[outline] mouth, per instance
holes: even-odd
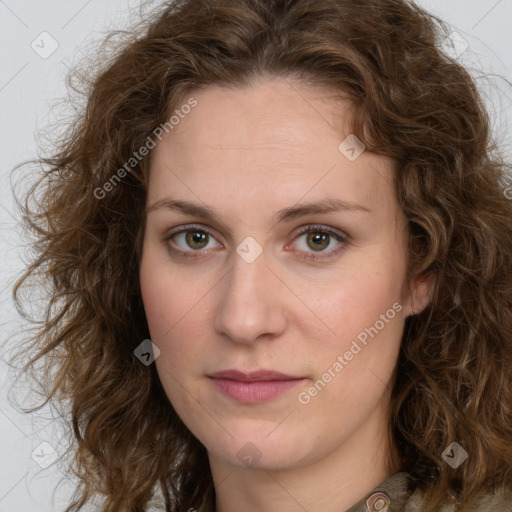
[[[208,375],[215,389],[232,400],[242,403],[250,404],[268,401],[281,395],[305,380],[305,378],[288,375],[283,373],[270,370],[261,370],[250,372],[245,372],[238,370],[225,370]]]

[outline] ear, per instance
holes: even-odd
[[[409,291],[408,298],[405,309],[406,316],[412,316],[421,313],[428,305],[432,301],[435,282],[434,274],[427,272],[414,278],[409,285]]]

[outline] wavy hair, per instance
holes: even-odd
[[[207,503],[214,511],[215,493],[206,450],[182,422],[168,402],[153,364],[145,367],[134,355],[134,349],[149,335],[138,279],[150,156],[124,166],[194,92],[213,84],[242,88],[262,78],[280,77],[336,91],[355,106],[353,130],[370,151],[396,160],[396,193],[409,225],[409,276],[430,275],[434,281],[433,300],[423,312],[407,319],[394,379],[389,429],[414,486],[425,495],[425,512],[435,512],[448,498],[465,511],[480,493],[510,489],[512,478],[512,203],[506,196],[510,191],[509,164],[500,156],[490,130],[490,120],[473,80],[465,68],[440,49],[448,31],[443,22],[407,0],[179,0],[162,5],[133,34],[118,44],[101,66],[87,68],[92,78],[79,77],[86,103],[67,127],[51,156],[41,157],[38,177],[19,203],[26,228],[33,240],[35,254],[12,292],[20,313],[27,316],[20,290],[36,282],[46,293],[45,313],[21,349],[31,355],[23,370],[40,374],[46,402],[62,404],[62,415],[69,423],[73,459],[70,468],[80,478],[68,512],[99,498],[104,512],[145,510],[156,496],[165,500],[166,511],[181,512]],[[442,451],[455,440],[470,454],[466,462],[455,470],[441,459]]]

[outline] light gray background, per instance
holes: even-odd
[[[22,161],[36,156],[36,138],[39,130],[52,120],[51,106],[66,94],[64,78],[70,63],[77,62],[89,42],[103,38],[104,32],[113,27],[123,28],[137,10],[138,0],[0,0],[0,169],[0,325],[0,339],[8,338],[21,326],[10,300],[10,291],[16,275],[21,271],[24,249],[15,225],[9,176],[12,168]],[[62,474],[55,463],[44,470],[35,462],[51,455],[51,450],[62,453],[63,445],[59,441],[59,426],[51,421],[48,408],[32,415],[22,414],[13,408],[6,397],[12,380],[4,360],[9,356],[4,351],[0,366],[0,511],[32,512],[62,511],[68,502],[72,486],[65,483],[55,490]],[[487,81],[478,81],[485,95],[494,120],[495,133],[509,156],[511,147],[512,87],[507,81],[512,82],[512,37],[510,27],[512,16],[512,0],[420,0],[419,4],[448,21],[470,46],[458,59],[469,67],[475,76],[488,76]],[[40,54],[51,49],[51,44],[58,44],[56,51],[44,59],[30,45],[38,45]],[[56,43],[47,36],[39,36],[43,32],[48,32]]]

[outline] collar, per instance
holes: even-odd
[[[393,475],[369,492],[357,503],[345,512],[419,512],[423,509],[424,501],[418,489],[411,489],[411,476],[406,472],[398,472]],[[510,495],[494,494],[482,494],[468,510],[468,512],[512,512],[512,500]],[[440,512],[454,512],[454,506],[447,503],[441,507]],[[197,512],[210,512],[204,504]]]
[[[410,477],[408,473],[404,472],[398,472],[387,479],[368,493],[357,503],[345,512],[403,512],[408,502],[411,495],[409,488],[409,483]]]
[[[400,472],[393,475],[379,485],[370,492],[362,499],[348,510],[345,512],[404,512],[407,503],[410,497],[409,484],[410,476],[405,472]],[[207,512],[204,504],[199,508],[198,512]]]

